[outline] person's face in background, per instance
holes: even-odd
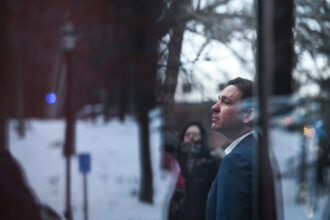
[[[194,125],[190,125],[192,126],[189,126],[185,133],[184,139],[184,143],[189,143],[201,140],[201,132],[198,126]]]

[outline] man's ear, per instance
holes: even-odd
[[[248,124],[252,123],[252,122],[254,118],[254,110],[255,109],[251,108],[249,109],[243,113],[243,120],[244,124]]]

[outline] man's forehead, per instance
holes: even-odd
[[[221,92],[219,96],[220,97],[225,97],[235,100],[239,100],[241,96],[241,92],[239,88],[233,85],[228,85],[230,86],[225,87]]]

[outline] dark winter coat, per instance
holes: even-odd
[[[219,165],[219,161],[218,161],[210,155],[208,149],[203,145],[201,153],[193,155],[185,154],[181,153],[178,157],[178,159],[183,176],[185,180],[185,197],[182,210],[180,214],[180,220],[205,220],[206,203],[208,192],[211,186],[212,182],[216,175]]]

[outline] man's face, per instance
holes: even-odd
[[[211,128],[221,133],[229,139],[236,138],[237,135],[241,130],[243,126],[243,119],[240,112],[239,105],[240,105],[241,91],[237,87],[233,85],[229,85],[220,93],[218,102],[212,106],[212,114],[211,119],[212,121]]]

